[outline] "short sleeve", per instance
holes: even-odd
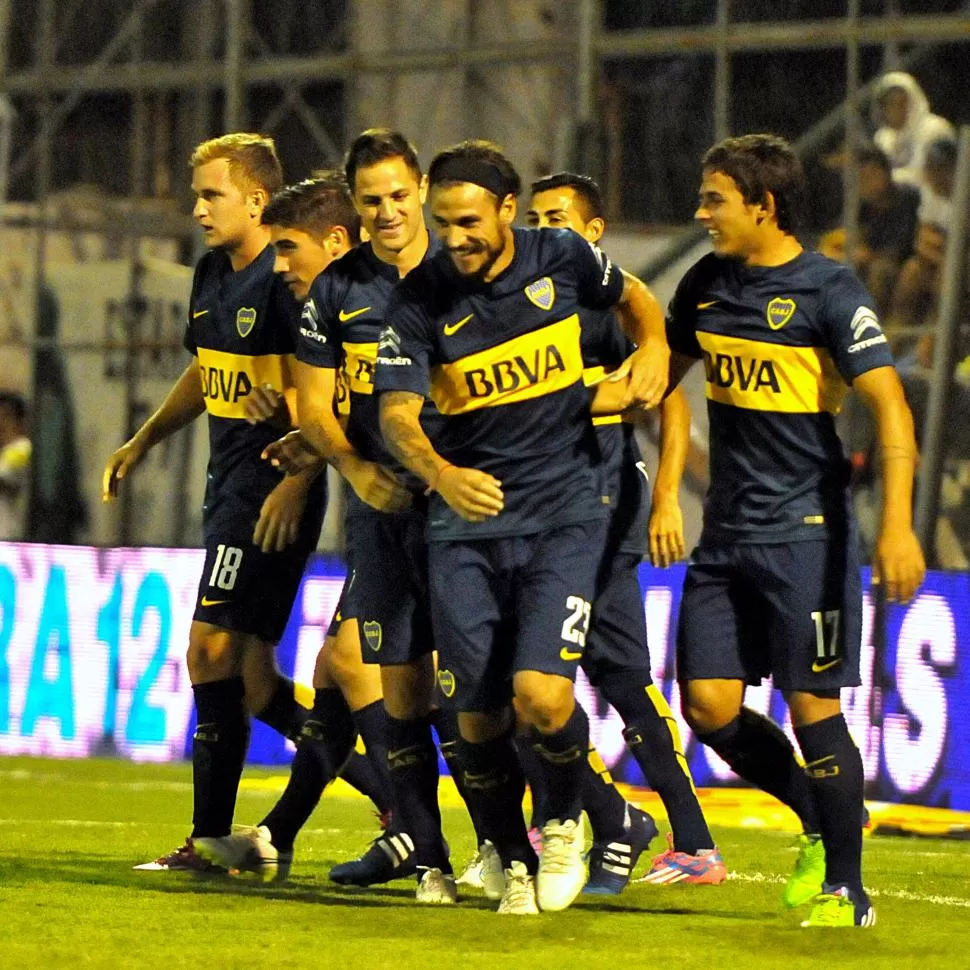
[[[570,248],[569,261],[576,274],[577,296],[580,305],[589,309],[602,310],[611,308],[617,304],[622,296],[624,287],[624,280],[622,270],[612,262],[608,256],[596,246],[570,230],[565,230],[564,243]]]
[[[422,306],[407,294],[406,288],[398,287],[392,296],[385,311],[384,324],[380,337],[375,378],[375,390],[378,394],[388,391],[408,391],[427,397],[430,387],[430,370],[434,357],[434,336],[431,322]]]
[[[202,268],[206,260],[204,259],[197,264],[194,272],[192,286],[186,316],[185,329],[183,335],[183,347],[194,356],[198,357],[198,348],[195,330],[193,313],[195,309],[197,295],[199,287]]]
[[[302,309],[296,342],[296,359],[313,366],[336,370],[340,366],[341,346],[338,315],[340,302],[335,293],[339,283],[337,276],[325,270],[314,281]]]
[[[883,331],[871,295],[850,269],[840,267],[825,287],[824,298],[820,307],[820,322],[825,342],[843,379],[848,383],[867,371],[884,366],[895,366],[887,339]]]
[[[692,298],[694,273],[688,272],[680,282],[669,304],[665,320],[667,341],[671,350],[691,358],[699,359],[704,356],[696,335],[697,301]]]

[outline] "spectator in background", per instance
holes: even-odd
[[[935,141],[943,137],[954,137],[954,128],[949,121],[931,112],[927,97],[913,76],[904,72],[890,72],[885,75],[878,84],[873,102],[872,118],[875,129],[874,142],[888,157],[892,170],[893,180],[917,185],[924,168],[928,147]]]
[[[915,186],[893,182],[890,162],[885,153],[874,145],[858,150],[860,203],[859,218],[859,240],[853,255],[854,266],[876,302],[876,309],[883,315],[887,310],[896,278],[902,263],[912,254],[921,195]]]
[[[24,539],[25,519],[32,447],[26,432],[26,403],[21,395],[8,391],[0,391],[0,540],[15,541]]]
[[[928,145],[920,187],[920,205],[918,217],[920,224],[928,224],[945,230],[949,229],[952,217],[952,201],[958,148],[956,140],[948,136],[937,140]]]

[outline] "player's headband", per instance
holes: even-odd
[[[501,199],[512,193],[509,181],[494,164],[484,160],[457,156],[453,156],[443,160],[440,164],[436,165],[430,180],[432,185],[447,182],[467,182],[479,185]]]

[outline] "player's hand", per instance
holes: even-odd
[[[911,528],[884,529],[878,537],[872,567],[873,584],[882,586],[888,602],[905,603],[910,601],[924,579],[926,570],[924,558],[918,539]]]
[[[147,450],[137,436],[131,439],[109,457],[104,469],[102,483],[102,500],[109,503],[117,497],[120,483],[142,460]]]
[[[646,408],[656,407],[660,402],[667,388],[669,373],[670,350],[665,341],[656,339],[643,343],[629,358],[630,376],[624,407],[638,406]]]
[[[306,439],[300,430],[296,429],[266,447],[260,456],[288,475],[295,475],[316,467],[321,461],[321,457]]]
[[[476,469],[448,465],[442,469],[435,484],[435,489],[449,506],[462,518],[471,522],[482,522],[501,513],[504,508],[504,495],[500,481],[489,474]]]
[[[664,497],[655,492],[652,503],[648,529],[650,559],[653,566],[665,568],[685,557],[685,546],[682,511],[676,498]]]
[[[253,541],[264,553],[281,552],[298,539],[301,521],[307,501],[309,482],[309,478],[287,476],[281,480],[269,494],[263,503],[253,536]]]
[[[361,459],[345,463],[341,466],[341,472],[362,501],[379,511],[386,512],[398,512],[410,507],[412,500],[411,493],[390,470],[379,464]]]
[[[269,384],[262,384],[254,387],[246,397],[244,403],[245,418],[249,424],[254,425],[265,422],[282,430],[290,428],[292,424],[287,404],[283,395]]]

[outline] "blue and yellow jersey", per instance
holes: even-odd
[[[746,267],[736,261],[709,255],[700,260],[681,281],[670,305],[666,324],[671,349],[704,361],[709,416],[711,486],[705,503],[704,536],[765,543],[817,537],[825,523],[845,524],[849,467],[834,421],[850,384],[859,374],[894,363],[868,293],[849,268],[808,250],[786,264],[775,267]]]
[[[444,251],[411,273],[398,287],[388,309],[380,343],[376,381],[377,392],[401,390],[431,395],[442,416],[439,430],[430,437],[437,451],[452,464],[488,471],[502,482],[506,507],[500,515],[480,524],[463,521],[436,494],[429,512],[429,536],[433,539],[479,538],[535,534],[549,527],[590,520],[605,515],[580,344],[580,310],[612,307],[622,295],[623,276],[605,256],[570,230],[514,230],[514,261],[492,283],[462,279]]]
[[[398,268],[379,260],[369,243],[364,243],[334,262],[314,280],[303,310],[296,356],[305,364],[337,370],[337,412],[344,420],[347,438],[362,457],[390,468],[417,492],[423,492],[424,484],[400,465],[387,450],[380,431],[378,401],[374,393],[374,373],[385,310],[392,292],[400,280]],[[435,418],[435,408],[429,400],[422,415],[422,422],[429,434]],[[362,504],[353,491],[348,489],[348,513],[361,510]],[[441,245],[431,236],[425,260],[432,258]]]
[[[252,263],[235,273],[226,254],[219,249],[206,253],[198,263],[194,277],[184,344],[198,360],[208,417],[210,448],[204,518],[206,527],[251,529],[265,498],[281,479],[281,473],[260,457],[262,450],[282,433],[267,424],[250,425],[245,419],[245,399],[256,385],[269,384],[282,393],[294,387],[293,362],[300,306],[274,271],[274,249],[269,245]],[[324,480],[322,475],[307,506],[309,518],[322,511]]]
[[[602,467],[603,491],[610,503],[610,523],[607,544],[608,550],[645,555],[649,554],[649,492],[646,468],[631,424],[623,422],[619,416],[595,416],[593,420]],[[612,371],[634,352],[635,346],[624,334],[611,310],[583,313],[581,341],[585,378],[589,384],[601,378],[604,372]]]

